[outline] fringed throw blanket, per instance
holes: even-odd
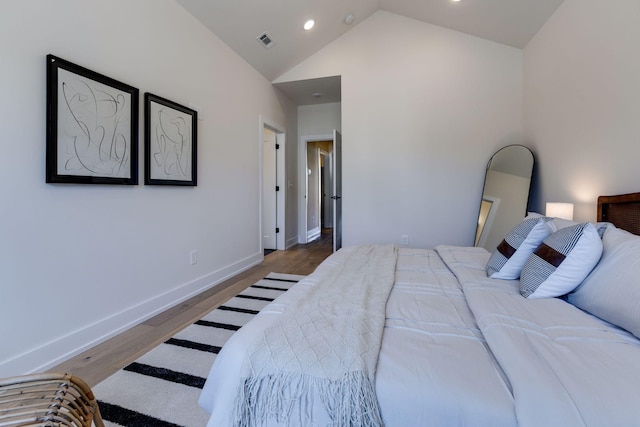
[[[383,426],[373,383],[385,320],[386,302],[393,285],[397,251],[394,245],[382,246],[362,246],[354,248],[350,254],[312,289],[308,297],[283,313],[277,323],[267,329],[251,347],[246,359],[236,401],[234,420],[235,426],[258,426],[269,420],[292,425],[308,425],[313,423],[311,411],[315,397],[320,399],[334,426]]]

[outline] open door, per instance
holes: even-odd
[[[341,135],[337,130],[333,130],[333,141],[332,161],[334,169],[333,184],[333,194],[332,199],[334,199],[333,208],[333,252],[339,250],[342,246],[342,185],[341,170],[342,166],[341,153]]]

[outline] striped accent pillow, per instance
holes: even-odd
[[[555,297],[567,294],[577,287],[587,276],[598,262],[602,253],[602,242],[599,234],[594,225],[590,223],[584,223],[561,229],[544,240],[528,259],[522,269],[520,280],[520,293],[526,298],[544,298]]]
[[[545,217],[535,217],[526,219],[512,229],[492,254],[487,264],[487,275],[492,278],[512,280],[519,278],[522,268],[531,254],[540,243],[551,234],[553,230],[550,223],[551,218]]]

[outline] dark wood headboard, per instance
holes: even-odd
[[[610,196],[600,196],[598,199],[598,206],[597,215],[598,221],[604,221],[612,223],[617,227],[628,231],[636,235],[640,235],[640,192],[620,195]]]

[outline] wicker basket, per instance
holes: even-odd
[[[93,424],[97,427],[104,427],[97,402],[89,386],[81,378],[68,374],[43,373],[0,379],[0,427],[32,426],[55,427],[62,426],[89,427]]]

